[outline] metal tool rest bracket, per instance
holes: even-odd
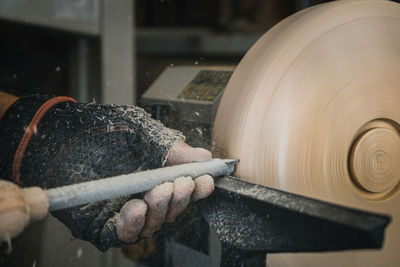
[[[218,262],[220,266],[266,266],[266,253],[333,251],[352,249],[375,248],[381,248],[383,241],[385,228],[390,221],[390,217],[349,208],[250,183],[231,176],[215,178],[215,192],[208,198],[194,203],[190,208],[173,223],[156,234],[157,243],[161,244],[151,256],[139,261],[151,266],[174,266],[168,257],[165,244],[173,242],[181,244],[214,258],[210,262]],[[209,230],[217,236],[218,241],[210,240]]]

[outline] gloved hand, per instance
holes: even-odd
[[[0,121],[0,177],[8,178],[24,186],[32,186],[36,185],[47,188],[123,174],[170,165],[211,159],[210,151],[198,148],[192,148],[183,142],[184,138],[180,132],[166,128],[160,123],[151,119],[142,109],[136,107],[74,103],[72,99],[60,97],[56,98],[36,95],[22,98],[10,107]],[[173,221],[186,207],[190,199],[196,200],[208,196],[214,190],[213,179],[209,176],[202,176],[193,181],[191,177],[182,177],[171,183],[164,183],[143,195],[142,194],[93,203],[83,206],[52,213],[71,229],[74,236],[91,242],[102,251],[136,241],[138,237],[148,237],[164,223]]]
[[[125,203],[119,214],[115,214],[114,218],[116,225],[116,229],[119,239],[127,243],[136,241],[139,235],[145,238],[151,237],[152,234],[161,227],[164,222],[173,222],[179,214],[183,212],[191,200],[195,201],[207,197],[213,192],[214,188],[213,178],[208,175],[203,175],[193,180],[192,177],[179,177],[173,182],[164,183],[156,187],[145,194],[144,200],[134,199]],[[211,160],[211,153],[205,149],[199,148],[194,148],[181,141],[177,141],[171,148],[168,155],[166,165],[170,166],[198,161]]]

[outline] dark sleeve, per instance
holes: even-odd
[[[46,188],[54,187],[149,169],[161,167],[165,164],[169,149],[176,141],[184,138],[181,133],[165,127],[159,122],[152,119],[148,114],[138,107],[109,105],[87,104],[68,102],[64,102],[55,105],[45,113],[38,124],[36,129],[31,129],[33,133],[24,151],[19,170],[19,180],[23,186],[31,186],[36,185]],[[115,226],[115,215],[130,197],[115,199],[93,203],[83,206],[52,213],[71,229],[73,235],[78,238],[90,241],[103,251],[112,246],[122,246],[116,235]],[[0,161],[0,174],[2,179],[15,180],[15,154],[20,147],[20,143],[32,119],[42,105],[52,97],[35,95],[22,98],[12,105],[0,122],[0,146],[1,150]]]

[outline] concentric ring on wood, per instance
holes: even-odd
[[[361,133],[357,138],[350,150],[349,169],[352,179],[356,186],[361,190],[361,194],[368,199],[375,200],[383,200],[398,193],[398,186],[400,179],[400,136],[398,130],[389,123],[384,121],[380,121],[370,125],[372,127]],[[375,124],[381,124],[379,126]]]

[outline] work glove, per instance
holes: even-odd
[[[76,183],[172,165],[212,159],[210,152],[200,148],[194,148],[184,143],[184,137],[180,132],[164,127],[161,123],[150,118],[148,114],[138,107],[76,103],[73,99],[66,97],[54,97],[34,95],[19,99],[9,108],[0,122],[0,177],[11,180],[22,186],[39,186],[46,189]],[[171,222],[185,209],[191,199],[196,200],[206,197],[213,192],[214,186],[212,177],[205,175],[194,180],[190,177],[181,177],[172,182],[159,185],[145,194],[140,194],[92,203],[82,206],[54,212],[52,214],[70,228],[73,235],[77,238],[89,241],[102,251],[134,242],[139,238],[148,238],[166,222]]]

